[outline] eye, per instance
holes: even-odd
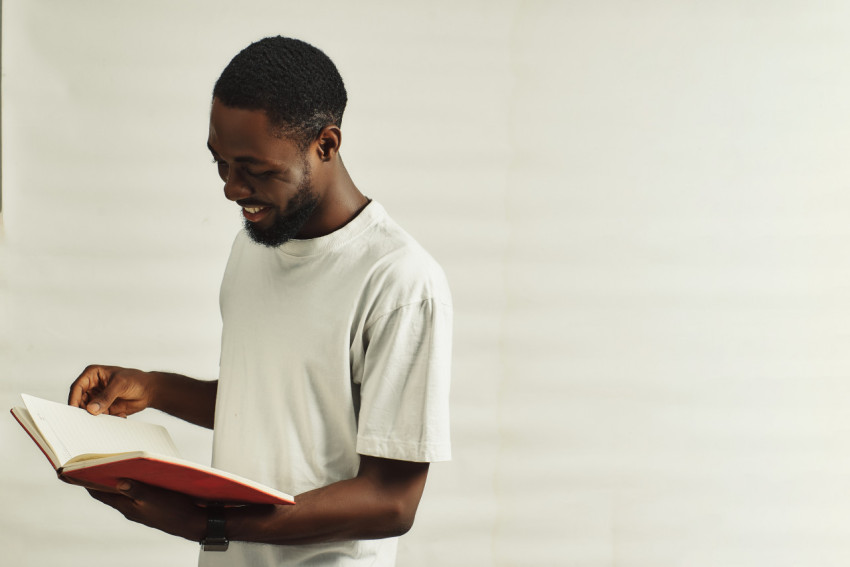
[[[229,168],[226,162],[217,158],[213,158],[212,162],[217,165],[218,173],[221,179],[226,182],[227,180]]]
[[[244,170],[248,175],[254,178],[262,179],[271,177],[275,172],[271,170],[267,171],[257,172],[253,172],[249,170]]]

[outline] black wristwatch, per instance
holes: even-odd
[[[209,505],[207,508],[207,530],[206,535],[200,543],[202,551],[227,551],[229,542],[226,536],[226,519],[223,505]]]

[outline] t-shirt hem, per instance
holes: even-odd
[[[442,443],[404,443],[392,440],[363,437],[358,437],[356,448],[357,453],[362,455],[415,462],[439,462],[451,460],[451,449],[449,445]]]

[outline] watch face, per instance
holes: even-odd
[[[201,542],[201,547],[203,551],[227,551],[229,544],[228,540],[223,538],[219,539],[215,539],[207,538]]]

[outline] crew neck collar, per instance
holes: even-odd
[[[287,256],[302,257],[311,256],[327,252],[344,245],[365,230],[384,214],[384,208],[372,199],[355,217],[342,227],[329,234],[320,237],[309,239],[291,239],[280,246],[276,249]]]

